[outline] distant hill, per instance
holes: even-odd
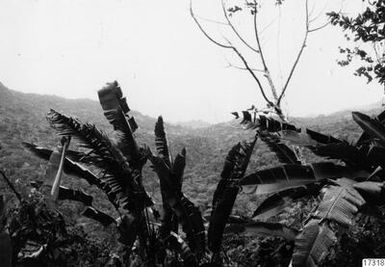
[[[183,127],[195,129],[204,128],[211,126],[212,124],[209,123],[201,120],[193,120],[189,121],[183,122],[178,122],[174,124],[179,125]]]
[[[52,108],[69,115],[78,117],[81,121],[94,123],[106,132],[111,134],[112,128],[105,119],[101,108],[98,102],[85,99],[71,100],[55,96],[22,93],[11,90],[0,84],[0,147],[0,168],[6,169],[12,179],[22,179],[26,180],[43,179],[45,163],[24,150],[20,143],[24,141],[33,142],[43,146],[54,147],[58,142],[59,138],[49,126],[45,118],[46,113]],[[205,206],[211,203],[211,197],[221,173],[225,157],[230,148],[238,142],[244,139],[251,139],[254,135],[253,131],[244,131],[236,120],[212,125],[200,121],[174,124],[166,124],[166,130],[174,157],[183,147],[187,147],[187,162],[184,186],[186,194],[194,198],[198,204]],[[352,119],[349,111],[343,111],[331,115],[308,118],[293,118],[292,122],[300,126],[304,126],[354,142],[362,132]],[[139,143],[147,143],[154,151],[154,139],[153,130],[156,119],[142,114],[136,111],[131,111],[140,128],[136,133]],[[263,143],[259,143],[252,159],[248,172],[252,172],[262,167],[277,165],[278,161]],[[146,168],[144,173],[145,179],[151,186],[157,183],[157,179],[150,168]],[[365,112],[369,114],[378,114],[381,110],[377,108]],[[240,202],[247,206],[252,204],[245,202]],[[65,181],[73,181],[69,179]]]

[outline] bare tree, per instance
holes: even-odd
[[[288,74],[282,85],[278,86],[271,73],[271,69],[266,59],[264,47],[262,46],[261,35],[264,31],[257,21],[261,7],[257,0],[246,1],[241,4],[229,7],[224,0],[220,0],[223,13],[223,22],[206,19],[196,15],[193,10],[193,2],[190,0],[190,13],[201,32],[213,43],[218,46],[225,49],[232,50],[242,63],[242,67],[230,63],[231,67],[247,71],[251,75],[264,99],[266,101],[268,110],[277,114],[282,120],[286,120],[285,116],[282,110],[281,104],[294,73],[306,46],[309,34],[328,26],[329,22],[316,26],[311,25],[324,13],[322,11],[313,17],[313,10],[309,10],[309,5],[308,0],[303,0],[304,8],[304,26],[305,30],[296,55],[294,61],[290,65]],[[254,41],[251,42],[244,37],[238,27],[233,23],[233,14],[244,9],[249,10],[251,14],[252,18]],[[218,23],[229,28],[235,37],[232,41],[223,35],[222,40],[218,40],[205,29],[201,21],[209,23]],[[251,63],[255,61],[255,55],[261,68],[254,68]],[[276,5],[282,5],[282,1],[277,0]],[[265,79],[264,83],[261,79]],[[243,4],[244,8],[241,7]]]

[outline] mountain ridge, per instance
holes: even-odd
[[[7,88],[0,80],[0,93],[4,93],[7,92],[12,95],[18,97],[22,95],[27,96],[34,98],[44,98],[50,102],[54,103],[61,102],[76,104],[84,104],[89,105],[95,108],[101,109],[98,101],[91,99],[87,98],[73,99],[63,97],[52,94],[52,95],[32,93],[27,93]],[[337,117],[350,115],[351,111],[355,110],[362,111],[369,111],[369,113],[373,113],[372,110],[376,111],[381,110],[382,102],[380,101],[369,104],[357,106],[347,109],[343,109],[339,111],[333,112],[329,114],[322,114],[306,116],[293,116],[292,119],[294,121],[307,121],[319,119],[322,119],[326,117]],[[188,129],[200,129],[214,126],[220,124],[227,123],[231,121],[231,114],[229,114],[229,120],[224,122],[212,123],[199,119],[189,120],[185,121],[169,122],[168,123],[166,118],[166,123],[171,126],[187,128]],[[139,120],[145,119],[155,123],[156,119],[152,116],[146,115],[136,110],[132,110],[133,115],[140,118]]]

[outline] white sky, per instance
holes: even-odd
[[[90,0],[34,0],[0,0],[0,81],[11,89],[42,94],[53,94],[70,98],[97,98],[96,91],[109,81],[118,80],[124,91],[130,107],[150,116],[163,115],[168,121],[182,121],[196,119],[215,122],[231,119],[230,111],[246,109],[252,104],[263,103],[262,98],[250,75],[243,71],[227,67],[229,61],[239,66],[238,59],[228,52],[210,43],[199,31],[189,14],[188,0],[169,0],[165,1],[143,0],[100,1]],[[337,28],[330,27],[309,36],[309,41],[288,90],[284,105],[286,111],[290,116],[322,114],[379,101],[383,95],[383,89],[376,82],[366,86],[365,79],[352,76],[352,68],[341,68],[335,63],[339,56],[337,46],[345,43],[343,36]],[[261,18],[265,25],[275,21],[264,33],[263,45],[275,76],[279,81],[278,58],[281,62],[282,76],[287,74],[287,62],[292,62],[299,47],[298,41],[303,31],[298,27],[304,0],[287,0],[281,10],[281,19],[274,19],[277,8],[267,10]],[[218,19],[221,11],[216,0],[196,0],[196,10],[201,16]],[[228,36],[229,32],[216,24],[208,25],[202,22],[215,37]],[[249,25],[239,17],[234,17],[234,21],[248,39]],[[344,3],[345,8],[356,9],[361,9],[362,0],[351,0]],[[316,25],[323,22],[321,17]],[[276,38],[280,38],[279,47]],[[245,19],[252,20],[250,15]],[[279,22],[281,27],[278,34]]]

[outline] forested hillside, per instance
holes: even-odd
[[[17,190],[28,195],[31,188],[31,182],[44,182],[47,163],[33,155],[23,147],[22,142],[28,142],[47,147],[52,149],[59,144],[60,138],[50,126],[45,117],[51,108],[72,116],[78,117],[81,121],[93,123],[114,139],[114,134],[103,113],[98,102],[89,100],[70,100],[54,96],[45,96],[34,94],[25,94],[11,90],[0,84],[0,167],[16,186]],[[185,147],[187,151],[187,159],[183,185],[183,191],[199,208],[204,215],[211,206],[212,198],[217,186],[227,153],[233,145],[242,140],[252,140],[256,131],[243,129],[238,120],[232,120],[229,113],[229,122],[203,127],[195,127],[165,124],[171,151],[174,156]],[[115,237],[115,233],[112,229],[103,227],[95,222],[80,215],[84,208],[82,204],[62,200],[58,207],[60,212],[65,215],[66,223],[83,229],[88,239],[98,248],[94,252],[99,259],[88,262],[105,261],[103,252],[120,249]],[[363,133],[353,121],[349,112],[340,112],[327,116],[320,116],[313,118],[292,118],[291,121],[299,127],[303,126],[353,142]],[[228,249],[228,254],[234,262],[253,261],[255,256],[263,261],[267,261],[261,253],[247,255],[247,251],[253,251],[259,244],[260,240],[241,238],[224,239],[224,244]],[[94,202],[95,207],[114,216],[118,216],[106,196],[101,194],[99,190],[74,177],[65,176],[62,185],[75,189],[80,188],[95,197]],[[251,160],[246,174],[269,167],[277,166],[279,162],[274,153],[268,149],[265,143],[259,140]],[[155,152],[154,131],[155,119],[133,110],[132,114],[140,127],[135,133],[138,141],[146,144]],[[235,202],[233,214],[244,216],[251,215],[265,197],[241,193]],[[155,202],[155,207],[162,211],[158,178],[147,162],[143,174],[145,187]],[[292,211],[299,214],[303,211],[310,211],[313,201],[306,201],[292,207]],[[321,160],[305,149],[301,151],[309,163]],[[0,193],[9,194],[6,184],[1,182]],[[297,220],[283,217],[279,220],[292,225]],[[268,251],[276,249],[271,244],[280,245],[273,240],[268,241]],[[365,113],[379,114],[380,109],[373,109]],[[79,150],[75,140],[71,144],[72,149]],[[131,109],[136,106],[127,99]],[[75,258],[84,261],[82,255]],[[84,254],[91,255],[89,251]]]
[[[54,96],[45,96],[34,94],[26,94],[11,90],[0,84],[0,143],[2,148],[0,152],[0,167],[6,169],[12,180],[21,179],[25,181],[43,179],[46,162],[40,160],[24,149],[21,142],[25,141],[44,146],[53,147],[58,144],[59,139],[44,117],[51,108],[69,115],[77,116],[81,121],[93,123],[111,135],[112,130],[104,117],[99,102],[85,99],[79,100],[71,100]],[[206,127],[192,128],[167,123],[167,118],[164,118],[171,148],[175,156],[184,146],[187,150],[187,163],[184,186],[188,190],[184,191],[204,207],[211,203],[211,197],[214,190],[224,163],[225,156],[230,148],[240,140],[253,138],[253,131],[246,131],[229,115],[229,122],[217,124]],[[351,142],[357,139],[361,131],[351,118],[350,112],[346,111],[326,116],[320,116],[313,118],[293,118],[292,122],[299,126],[305,126],[315,130],[333,135]],[[140,142],[145,143],[154,150],[154,127],[156,119],[144,115],[136,111],[132,112],[139,126],[136,136]],[[260,168],[276,165],[278,162],[262,142],[258,142],[248,170],[250,172]],[[157,180],[147,165],[144,175],[146,183],[150,188],[157,185]],[[135,108],[135,104],[128,99],[129,108]],[[380,109],[372,109],[369,113],[378,113]],[[68,177],[67,182],[73,179]]]

